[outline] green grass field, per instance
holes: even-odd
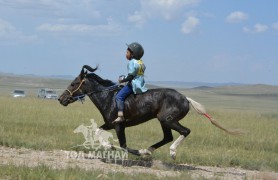
[[[245,130],[246,134],[242,136],[233,136],[229,135],[212,125],[206,118],[199,115],[192,110],[180,123],[191,129],[191,133],[178,149],[176,161],[174,161],[170,158],[169,151],[170,143],[155,151],[152,156],[154,159],[169,163],[186,163],[196,165],[202,165],[226,167],[241,167],[246,169],[278,171],[278,135],[277,131],[278,123],[278,98],[275,90],[264,92],[260,91],[253,93],[254,88],[250,87],[249,90],[230,87],[229,89],[225,88],[217,88],[208,90],[199,90],[187,89],[181,90],[182,93],[192,98],[205,106],[209,114],[213,116],[219,123],[226,127],[233,128],[239,128]],[[9,94],[9,86],[2,84],[0,100],[0,145],[10,147],[22,147],[40,150],[49,150],[58,149],[69,150],[74,146],[83,143],[84,139],[82,135],[73,133],[74,129],[83,123],[89,125],[92,118],[97,122],[98,126],[102,125],[103,121],[101,115],[91,101],[87,98],[84,104],[77,102],[66,107],[61,106],[58,101],[39,99],[35,97],[35,88],[31,86],[26,87],[33,90],[33,95],[25,98],[12,98]],[[161,128],[157,120],[155,119],[144,124],[126,129],[127,141],[129,147],[139,149],[146,148],[155,143],[161,140],[162,136]],[[19,168],[14,168],[14,171],[23,172],[20,176],[27,176],[24,173],[26,167]],[[0,167],[5,170],[4,173],[12,171],[12,166]],[[174,131],[174,138],[177,138],[179,134]],[[139,158],[131,155],[129,157],[133,159]],[[115,131],[110,131],[115,136]],[[10,89],[15,88],[11,84]],[[35,170],[40,172],[40,168]],[[56,86],[58,89],[63,87]],[[63,86],[66,87],[64,82]]]

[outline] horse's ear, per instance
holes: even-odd
[[[87,75],[87,70],[84,70],[84,67],[83,67],[80,73],[81,80],[82,79]]]

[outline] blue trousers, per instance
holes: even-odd
[[[129,84],[125,86],[117,93],[116,98],[116,102],[118,110],[118,111],[122,111],[123,113],[124,109],[124,102],[127,96],[133,93],[132,86]]]

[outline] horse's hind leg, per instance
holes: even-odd
[[[154,144],[147,149],[145,150],[141,150],[139,151],[141,155],[150,155],[153,151],[166,144],[172,141],[173,141],[173,136],[170,128],[162,122],[161,123],[160,121],[163,132],[164,136],[162,140],[155,144]]]
[[[167,126],[172,129],[180,133],[180,135],[176,141],[170,146],[170,157],[171,155],[172,159],[175,159],[176,157],[176,150],[179,145],[183,142],[184,138],[190,134],[190,129],[187,128],[183,126],[177,121],[173,120],[174,121],[168,121],[168,122],[166,121]]]

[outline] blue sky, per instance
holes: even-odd
[[[87,64],[92,66],[99,65],[100,69],[97,73],[101,76],[115,81],[119,75],[127,73],[126,66],[127,62],[125,58],[126,44],[136,41],[144,45],[145,53],[143,60],[147,66],[146,75],[146,81],[163,81],[208,82],[215,83],[232,82],[254,84],[260,83],[278,85],[278,1],[274,0],[233,0],[120,0],[0,0],[0,72],[20,74],[53,75],[68,75],[77,76],[83,64]]]

